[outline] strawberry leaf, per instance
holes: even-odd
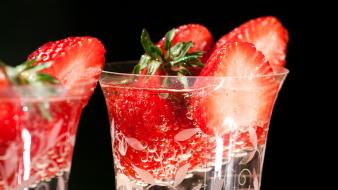
[[[15,68],[14,68],[10,66],[8,66],[2,63],[0,63],[0,65],[2,69],[3,70],[5,75],[8,79],[13,85],[17,85],[18,83],[16,79],[17,72],[16,72]]]
[[[148,75],[153,75],[157,70],[161,64],[161,62],[156,60],[151,60],[148,66],[147,76]]]
[[[191,53],[187,53],[187,55],[194,55],[200,57],[202,57],[204,53],[203,51],[198,51]]]
[[[149,34],[146,29],[144,29],[142,30],[141,39],[141,43],[145,52],[150,56],[153,58],[158,59],[162,59],[162,50],[151,41]]]
[[[170,48],[172,43],[173,37],[174,39],[176,29],[174,28],[172,29],[166,33],[165,38],[164,48],[167,52],[169,50],[170,52]]]
[[[15,68],[17,75],[16,77],[20,84],[32,84],[36,83],[45,82],[54,84],[58,82],[57,81],[53,76],[47,74],[41,73],[38,72],[49,67],[52,65],[52,62],[43,63],[36,66],[28,66],[31,64],[27,61],[28,64],[24,63],[27,67],[25,70],[21,71],[22,67],[21,69],[21,65],[19,65],[20,68]]]
[[[24,63],[26,66],[25,70],[28,71],[33,72],[37,72],[50,67],[52,64],[52,62],[40,63],[39,65],[33,66],[33,65],[35,61],[27,61]],[[18,70],[17,67],[16,69]],[[18,72],[20,72],[19,70]],[[23,72],[22,70],[21,72]]]
[[[177,75],[179,76],[178,80],[180,81],[184,88],[188,88],[189,84],[188,86],[188,81],[184,74],[183,75],[180,71]]]
[[[4,71],[5,75],[11,83],[13,85],[36,85],[36,89],[43,87],[43,84],[54,84],[59,83],[57,79],[51,75],[39,72],[51,66],[52,62],[41,63],[37,65],[33,65],[37,62],[34,60],[29,60],[15,67],[12,67],[0,62],[0,69]],[[51,121],[52,117],[49,111],[49,103],[41,103],[38,107],[42,116],[49,121]],[[55,93],[51,89],[45,88],[41,88],[44,90],[35,92],[37,96],[47,96],[51,93]]]
[[[38,108],[40,112],[45,119],[49,121],[52,121],[53,118],[49,110],[49,104],[47,103],[40,103],[39,105],[38,103]]]
[[[134,68],[133,71],[134,74],[140,74],[143,69],[147,67],[148,64],[151,59],[151,57],[147,55],[142,55],[139,62],[138,63]]]
[[[191,41],[187,42],[182,42],[183,45],[182,46],[180,53],[177,57],[177,59],[181,59],[182,58],[186,55],[189,50],[193,45]]]
[[[188,64],[186,65],[193,67],[200,67],[202,68],[206,65],[199,60],[195,60],[197,61],[188,62]]]
[[[24,71],[33,67],[33,64],[37,61],[33,60],[28,60],[30,61],[25,61],[25,62],[19,65],[14,68],[16,73],[20,73]]]
[[[181,62],[186,62],[195,61],[199,61],[199,56],[197,55],[188,55],[183,57],[182,57],[178,59],[171,61],[170,64],[171,65],[173,66]]]
[[[51,83],[58,83],[58,81],[51,75],[43,73],[37,73],[36,76],[36,81],[46,82]]]
[[[170,50],[172,57],[177,57],[180,53],[182,49],[184,44],[182,43],[178,43],[176,44],[172,47],[171,48]]]
[[[177,67],[172,67],[171,70],[181,74],[185,76],[191,76],[192,74],[188,69],[183,66],[179,66]]]
[[[171,48],[173,37],[174,39],[176,29],[174,28],[172,29],[166,33],[165,37],[164,50],[166,51],[165,56],[165,60],[171,59],[169,58],[172,56],[170,50],[170,46]]]
[[[184,87],[188,87],[187,78],[183,76],[190,76],[194,73],[190,71],[191,67],[204,67],[204,65],[200,59],[204,53],[200,51],[194,52],[189,52],[193,46],[193,41],[183,42],[179,42],[173,45],[173,40],[175,36],[176,31],[175,27],[166,33],[163,48],[165,52],[162,52],[162,49],[153,43],[150,38],[149,34],[146,29],[142,29],[141,41],[145,54],[141,56],[139,63],[133,68],[133,73],[136,74],[144,73],[143,70],[146,70],[146,75],[154,75],[155,73],[159,73],[174,76],[179,76],[179,80]],[[164,80],[163,85],[167,84],[169,80]]]

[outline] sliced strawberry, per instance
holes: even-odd
[[[254,44],[258,50],[262,51],[265,56],[271,65],[284,66],[285,64],[286,51],[288,39],[288,32],[283,26],[277,18],[270,16],[262,17],[255,19],[249,21],[241,25],[237,28],[233,30],[229,33],[220,38],[214,46],[213,50],[217,49],[223,45],[228,42],[236,42],[234,41],[243,42],[249,42]]]
[[[218,88],[209,88],[210,92],[207,96],[192,100],[195,119],[203,131],[210,134],[223,133],[235,126],[239,127],[252,126],[263,126],[268,123],[274,102],[279,86],[277,82],[270,76],[265,76],[273,74],[273,71],[261,52],[257,51],[253,44],[242,42],[233,42],[224,45],[213,53],[209,59],[206,65],[201,72],[201,76],[230,76],[230,78],[224,78],[220,84],[216,84]],[[196,81],[196,87],[202,84],[203,79]]]
[[[71,37],[57,41],[51,42],[45,44],[29,55],[28,60],[36,59],[39,63],[44,62],[53,61],[52,66],[44,70],[44,72],[56,77],[63,84],[69,89],[78,89],[80,85],[86,92],[87,100],[91,96],[99,78],[105,59],[104,55],[105,51],[104,47],[98,39],[90,37]]]
[[[172,42],[172,46],[178,43],[179,42],[187,42],[192,41],[193,45],[191,49],[190,47],[189,53],[195,52],[198,51],[203,51],[204,53],[203,58],[202,56],[201,60],[204,64],[207,60],[209,56],[209,54],[213,44],[213,39],[212,35],[208,29],[204,26],[199,24],[186,24],[188,25],[183,25],[177,28],[176,31],[175,35]],[[194,75],[198,75],[201,69],[201,68],[197,67],[195,68],[190,68],[191,72],[193,72]],[[161,47],[163,52],[164,52],[164,48],[165,36],[163,39],[158,42],[158,46]]]

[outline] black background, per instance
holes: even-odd
[[[321,134],[313,128],[319,123],[316,106],[321,104],[317,100],[322,98],[323,94],[317,92],[322,88],[318,79],[324,77],[319,61],[324,62],[318,52],[328,47],[318,46],[326,36],[318,33],[328,29],[328,19],[334,13],[318,4],[300,3],[296,4],[279,1],[272,1],[268,3],[261,3],[253,2],[249,4],[243,1],[237,3],[226,1],[220,3],[215,1],[191,2],[158,1],[151,3],[139,3],[122,1],[106,2],[96,0],[88,2],[82,1],[50,0],[29,0],[15,1],[1,0],[0,7],[0,58],[6,62],[14,65],[24,61],[27,55],[39,46],[48,41],[60,39],[69,36],[88,35],[97,37],[103,42],[107,50],[106,60],[111,61],[137,59],[142,52],[139,42],[139,37],[142,27],[147,28],[153,39],[159,40],[170,28],[192,22],[204,24],[213,33],[215,40],[243,22],[256,17],[267,15],[273,15],[280,19],[289,31],[290,39],[287,57],[287,67],[290,73],[278,98],[273,115],[269,135],[264,168],[262,190],[285,189],[303,189],[307,185],[314,186],[317,179],[315,170],[318,151],[314,152],[311,147],[319,142]],[[113,189],[113,173],[109,126],[105,105],[101,90],[97,88],[87,107],[84,109],[80,123],[74,155],[70,184],[70,190],[102,189]],[[300,180],[305,177],[306,182]]]

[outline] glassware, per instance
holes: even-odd
[[[72,89],[68,90],[58,85],[53,85],[43,86],[39,85],[0,87],[0,190],[23,190],[34,189],[63,190],[67,189],[68,180],[76,134],[81,112],[85,104],[86,96],[84,96],[82,84],[80,84],[78,89]]]
[[[104,93],[110,119],[114,161],[116,189],[137,190],[167,189],[182,190],[189,189],[219,190],[260,189],[262,169],[270,118],[275,100],[284,80],[288,73],[288,69],[280,68],[274,68],[274,74],[262,76],[238,77],[210,77],[192,76],[188,77],[168,76],[153,76],[129,74],[133,67],[133,62],[106,63],[105,70],[101,75],[100,84]],[[258,101],[263,97],[264,101]]]

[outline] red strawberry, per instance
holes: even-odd
[[[199,129],[194,126],[192,121],[187,119],[186,114],[187,102],[179,98],[183,93],[164,90],[144,89],[131,87],[108,84],[101,83],[102,88],[105,95],[113,130],[113,146],[116,158],[117,163],[126,169],[122,170],[125,175],[135,177],[136,171],[135,167],[148,171],[155,179],[165,174],[162,167],[169,168],[165,176],[173,179],[178,169],[170,166],[183,165],[189,162],[191,167],[196,166],[203,158],[196,154],[189,154],[189,149],[197,149],[204,141],[193,142],[198,140]],[[187,141],[175,142],[175,135],[187,129],[193,131],[191,137],[187,137]],[[159,154],[163,161],[159,162]],[[181,158],[185,155],[184,159]]]
[[[47,43],[39,48],[28,57],[29,60],[36,59],[39,63],[44,62],[53,61],[52,66],[44,70],[44,72],[53,76],[57,78],[63,84],[69,89],[78,89],[79,85],[87,84],[81,89],[88,89],[86,92],[87,100],[90,97],[95,87],[101,72],[103,65],[105,61],[104,55],[105,51],[104,47],[98,39],[90,37],[69,37],[69,38]]]
[[[177,31],[182,31],[174,28],[167,32],[163,40],[162,49],[152,42],[150,38],[149,34],[146,29],[142,30],[141,38],[141,43],[143,48],[145,52],[141,57],[137,65],[134,66],[133,73],[135,74],[152,75],[168,75],[172,76],[193,75],[194,72],[198,70],[198,74],[201,68],[205,65],[200,61],[203,53],[199,51],[190,51],[195,48],[193,48],[193,42],[191,41],[186,42],[178,41],[174,42]],[[165,85],[162,77],[152,77],[150,78],[138,78],[138,84],[142,85],[144,84],[149,85],[146,87],[158,87],[163,84]],[[178,86],[182,86],[186,85],[181,82]]]
[[[5,154],[7,146],[11,143],[13,143],[16,136],[16,131],[17,131],[16,127],[18,122],[17,121],[18,113],[18,109],[13,103],[13,102],[1,100],[0,105],[0,156]],[[0,97],[1,95],[1,88],[0,90]]]
[[[179,42],[185,42],[192,41],[193,45],[191,49],[190,47],[189,53],[195,52],[198,51],[203,51],[204,53],[203,58],[202,56],[201,60],[204,64],[207,60],[209,56],[209,54],[213,44],[213,39],[212,35],[206,27],[202,25],[198,24],[186,24],[188,25],[183,25],[177,28],[172,43],[173,46]],[[158,42],[158,46],[161,47],[163,52],[164,52],[164,47],[165,37],[160,41]],[[194,75],[198,75],[201,69],[199,68],[193,68],[196,70],[192,71]]]
[[[10,142],[14,140],[16,133],[17,116],[18,112],[17,106],[15,106],[13,101],[10,101],[10,98],[14,98],[12,96],[8,97],[10,93],[8,88],[9,82],[7,78],[4,70],[2,66],[0,64],[0,119],[0,156],[4,154],[7,146]]]
[[[220,38],[214,46],[213,50],[216,50],[226,43],[238,41],[239,42],[248,42],[252,43],[256,46],[257,50],[262,51],[265,56],[271,65],[280,66],[285,66],[286,49],[288,40],[288,32],[283,26],[277,18],[270,16],[266,17],[262,17],[255,19],[249,21],[241,25],[237,28],[233,30],[229,33]]]
[[[195,119],[203,131],[210,134],[227,132],[231,127],[230,125],[234,124],[238,127],[257,125],[262,127],[268,123],[274,102],[276,94],[279,88],[279,84],[271,77],[258,77],[260,76],[273,74],[273,70],[261,52],[257,51],[253,44],[242,42],[225,43],[225,45],[213,52],[206,65],[201,72],[201,76],[233,76],[233,78],[225,78],[222,85],[205,97],[192,100],[194,115]],[[196,82],[196,86],[200,85],[202,80]]]
[[[133,74],[159,75],[169,75],[173,76],[192,75],[198,75],[201,69],[204,65],[201,60],[207,58],[205,55],[203,59],[203,51],[209,51],[212,44],[212,37],[209,31],[203,26],[195,24],[181,26],[178,30],[174,28],[167,32],[165,36],[157,45],[153,43],[146,29],[142,29],[141,39],[141,43],[145,53],[141,57],[139,63],[134,67]],[[154,84],[158,83],[154,77]]]

